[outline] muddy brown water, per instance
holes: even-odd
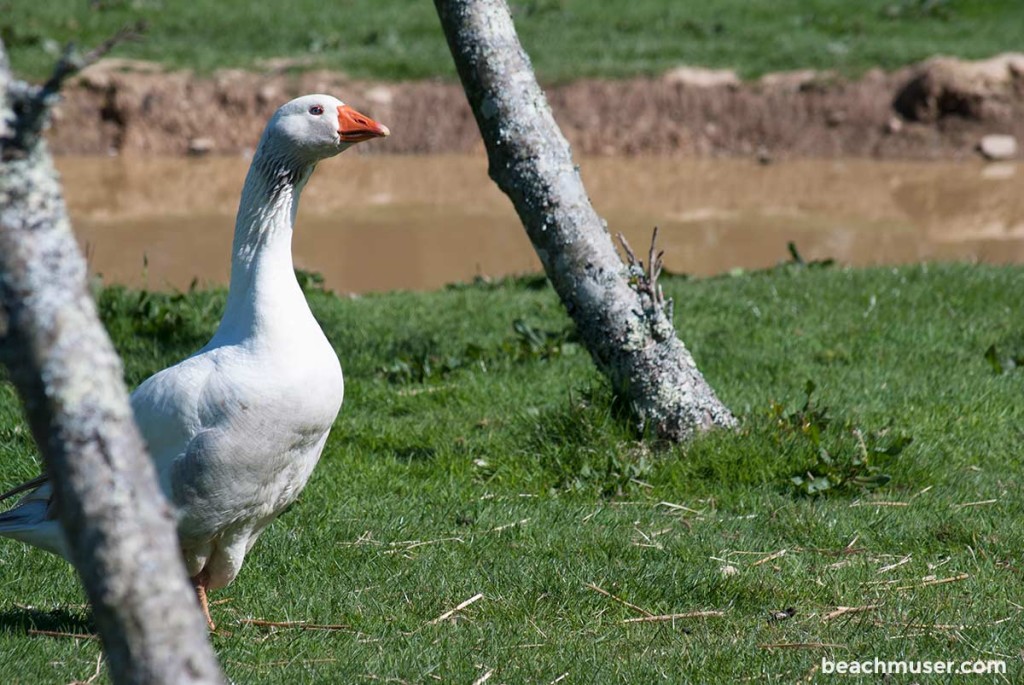
[[[762,165],[740,160],[685,160],[666,158],[594,158],[582,160],[582,175],[595,204],[613,231],[623,231],[636,249],[645,252],[652,226],[659,225],[667,269],[699,275],[770,266],[788,258],[787,241],[796,243],[805,258],[834,258],[841,264],[870,265],[939,260],[972,260],[996,263],[1024,262],[1024,169],[1014,165],[813,160]],[[483,156],[352,156],[323,163],[304,192],[294,242],[296,267],[323,273],[327,286],[339,293],[431,288],[481,275],[492,277],[540,270],[539,264],[509,202],[488,179]],[[132,158],[62,157],[58,160],[75,229],[89,256],[91,270],[111,282],[161,289],[227,283],[233,220],[248,161],[242,158]]]

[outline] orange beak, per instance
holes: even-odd
[[[358,112],[348,105],[338,106],[339,135],[341,142],[356,143],[378,137],[386,137],[391,133],[387,127]]]

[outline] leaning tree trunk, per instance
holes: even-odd
[[[174,517],[156,482],[156,474],[134,421],[123,382],[121,363],[101,323],[87,289],[86,268],[71,231],[57,176],[40,132],[61,81],[76,70],[69,52],[46,87],[33,87],[12,78],[4,49],[0,42],[0,362],[6,364],[24,402],[32,432],[42,452],[56,496],[58,514],[69,544],[74,563],[88,594],[114,683],[219,683],[223,680],[180,555]]]
[[[616,392],[628,401],[641,422],[664,438],[678,441],[712,427],[733,425],[736,421],[699,372],[689,352],[674,333],[670,307],[664,305],[655,281],[657,270],[651,263],[646,275],[634,259],[628,269],[619,258],[604,223],[591,206],[567,142],[558,127],[518,38],[506,0],[434,0],[453,58],[488,152],[490,176],[512,201],[549,278],[577,327],[581,338],[600,370],[608,376]],[[628,135],[627,131],[610,131],[608,135]]]

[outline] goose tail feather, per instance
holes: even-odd
[[[59,522],[56,518],[51,503],[51,485],[44,483],[20,500],[14,507],[0,514],[0,536],[11,538],[24,542],[67,559],[68,555],[67,545]]]

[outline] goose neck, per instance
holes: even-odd
[[[292,258],[292,233],[301,192],[315,166],[280,160],[268,153],[262,144],[254,157],[245,181],[236,221],[228,301],[221,331],[230,330],[243,335],[250,334],[265,324],[270,311],[286,311],[300,303],[305,309],[305,301],[295,277]]]

